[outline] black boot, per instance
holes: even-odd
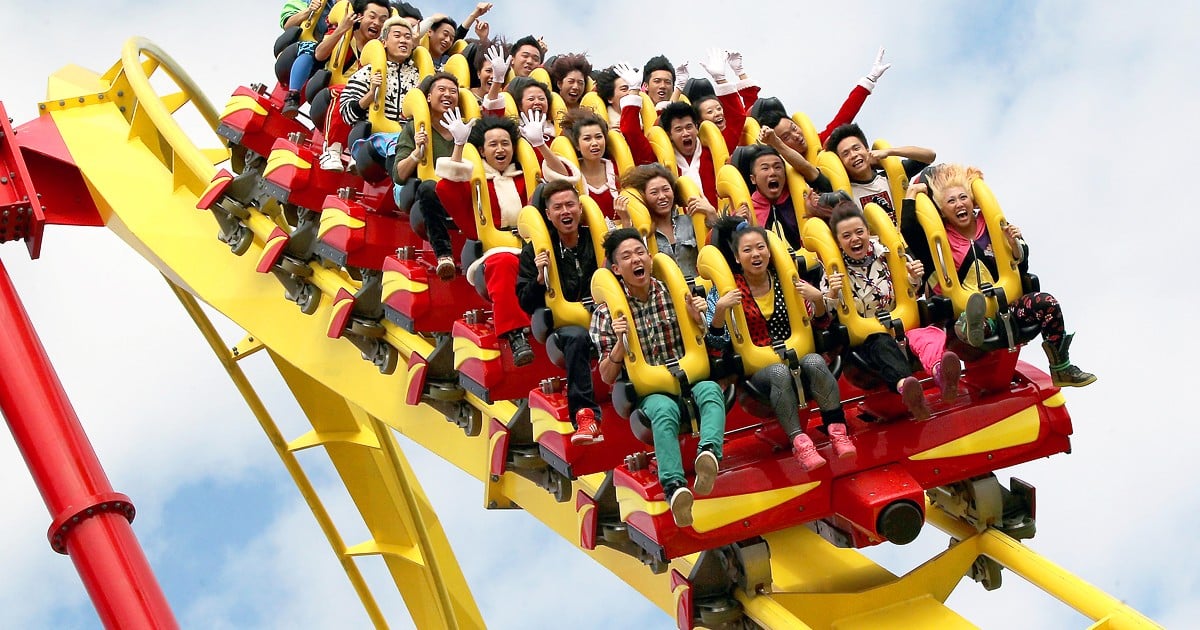
[[[1043,342],[1042,347],[1049,361],[1053,385],[1060,387],[1068,386],[1073,387],[1082,387],[1088,385],[1097,380],[1095,375],[1083,371],[1079,368],[1071,364],[1069,356],[1069,347],[1073,338],[1073,333],[1065,335],[1056,348],[1048,341]]]
[[[286,118],[293,119],[298,116],[301,102],[299,90],[289,90],[285,98],[284,104],[281,113]]]
[[[534,353],[527,339],[523,330],[516,330],[508,334],[509,345],[512,354],[514,366],[521,367],[530,364],[534,359]]]

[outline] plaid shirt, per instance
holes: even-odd
[[[662,365],[673,359],[683,358],[685,349],[681,332],[676,320],[677,316],[666,287],[658,280],[652,278],[646,302],[627,294],[632,317],[631,326],[637,333],[647,363],[651,365]],[[600,304],[593,314],[589,332],[593,342],[600,351],[600,356],[605,357],[611,352],[618,338],[612,330],[612,318],[607,304]]]

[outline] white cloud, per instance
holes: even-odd
[[[981,165],[1011,220],[1025,228],[1044,288],[1062,298],[1068,323],[1079,332],[1074,357],[1101,380],[1085,390],[1066,392],[1075,424],[1074,453],[1008,470],[1039,487],[1039,535],[1030,544],[1043,554],[1169,626],[1185,626],[1196,616],[1198,556],[1190,527],[1200,510],[1192,481],[1200,471],[1189,446],[1197,440],[1188,358],[1200,351],[1190,330],[1197,301],[1187,285],[1168,274],[1187,274],[1197,221],[1186,196],[1192,161],[1186,151],[1197,137],[1194,36],[1197,8],[1186,4],[1145,8],[1039,3],[992,9],[946,3],[885,7],[861,4],[833,9],[792,3],[759,3],[752,13],[721,3],[659,4],[618,0],[602,6],[535,1],[498,6],[489,18],[495,29],[544,34],[553,50],[586,49],[598,65],[624,58],[637,63],[663,50],[674,60],[699,57],[710,43],[743,49],[750,72],[772,93],[824,124],[883,44],[893,65],[858,117],[867,132],[898,143],[934,146],[942,157]],[[136,528],[156,565],[211,550],[166,548],[161,528],[167,501],[186,501],[189,486],[244,480],[278,467],[248,414],[155,271],[106,233],[51,227],[41,261],[26,263],[22,247],[9,243],[4,257],[116,489],[131,494],[141,510]],[[28,4],[0,25],[1,50],[13,61],[0,96],[18,124],[32,116],[48,72],[69,62],[102,71],[117,58],[124,38],[137,32],[157,41],[187,69],[219,106],[238,83],[270,80],[275,7],[222,0],[207,5],[103,1],[56,4],[73,17],[55,20]],[[670,623],[581,554],[572,552],[523,514],[480,513],[480,487],[419,451],[408,449],[456,549],[486,620],[495,627],[552,625],[566,617],[513,605],[514,596],[542,587],[563,593],[578,619],[663,625]],[[317,607],[322,597],[339,613],[356,608],[350,589],[294,492],[281,488],[292,505],[270,520],[268,531],[243,531],[227,552],[220,587],[172,602],[181,621],[198,628],[280,624],[267,611],[284,610],[295,626],[345,626],[345,618]],[[0,478],[8,492],[0,551],[8,569],[0,580],[0,606],[14,627],[90,626],[94,621],[68,560],[49,551],[44,540],[49,520],[10,442],[0,440]],[[999,594],[963,583],[950,605],[984,627],[1001,626],[1016,613],[1023,628],[1086,625],[1046,597],[1030,595],[1012,575]],[[913,567],[945,543],[929,533],[913,547],[872,551],[897,570]],[[288,409],[277,384],[268,393],[273,408]],[[566,583],[585,584],[591,598],[563,588]],[[1030,347],[1025,360],[1045,367],[1036,347]]]

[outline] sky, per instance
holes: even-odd
[[[1075,428],[1072,453],[1002,471],[1038,486],[1038,535],[1028,546],[1170,628],[1190,626],[1200,615],[1200,556],[1193,525],[1200,515],[1197,399],[1187,358],[1200,352],[1192,327],[1200,300],[1177,276],[1192,265],[1197,218],[1184,198],[1197,134],[1194,25],[1200,23],[1195,3],[1170,2],[1148,9],[1077,2],[838,4],[759,1],[752,12],[730,13],[730,3],[610,1],[602,4],[528,0],[497,6],[488,17],[495,33],[543,35],[553,52],[586,51],[597,66],[627,59],[635,64],[663,51],[673,60],[702,58],[709,46],[740,49],[762,89],[824,126],[883,45],[892,64],[857,119],[869,137],[934,148],[940,160],[968,162],[981,167],[1011,222],[1023,227],[1043,289],[1057,295],[1076,338],[1072,358],[1100,380],[1086,389],[1065,392]],[[369,624],[310,514],[240,398],[154,268],[105,230],[50,227],[39,260],[30,262],[22,244],[5,244],[0,252],[116,490],[128,494],[139,508],[134,527],[182,626],[192,628],[359,627]],[[146,35],[174,56],[219,107],[238,84],[272,81],[270,46],[277,32],[276,3],[154,3],[131,0],[60,0],[52,13],[35,4],[4,0],[0,50],[9,60],[0,95],[17,125],[34,117],[48,74],[70,62],[101,72],[117,59],[127,36]],[[557,626],[567,617],[579,628],[670,627],[673,621],[521,512],[484,512],[480,484],[408,442],[401,441],[452,542],[486,622],[496,628]],[[11,440],[0,438],[0,481],[7,490],[0,537],[0,606],[8,627],[94,628],[99,624],[68,558],[51,552],[45,538],[49,517]],[[1008,573],[999,592],[962,582],[948,605],[981,627],[1087,627],[1087,621]],[[243,362],[289,438],[304,432],[302,417],[264,355]],[[946,536],[930,528],[907,547],[880,546],[867,554],[901,574],[945,548]],[[331,468],[316,452],[301,457],[349,540],[355,540],[352,509]],[[395,627],[411,625],[397,595],[382,602]],[[518,605],[517,591],[562,593],[539,606]],[[1022,357],[1045,370],[1045,358],[1032,346]],[[470,6],[454,1],[441,8],[460,18]],[[226,321],[221,328],[231,345],[242,336]]]

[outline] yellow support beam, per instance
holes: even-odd
[[[964,555],[969,555],[972,561],[979,556],[987,556],[1096,623],[1093,627],[1117,629],[1156,629],[1160,626],[1131,607],[1068,571],[1014,539],[993,528],[980,532],[935,506],[930,506],[927,512],[927,521],[960,541],[947,553],[961,549]]]
[[[386,627],[386,621],[361,572],[349,556],[344,554],[345,545],[333,522],[300,464],[292,452],[275,422],[245,374],[237,363],[238,356],[228,351],[215,328],[195,298],[168,279],[168,284],[208,343],[240,393],[271,443],[337,556],[354,590],[364,607],[366,613],[376,627]]]

